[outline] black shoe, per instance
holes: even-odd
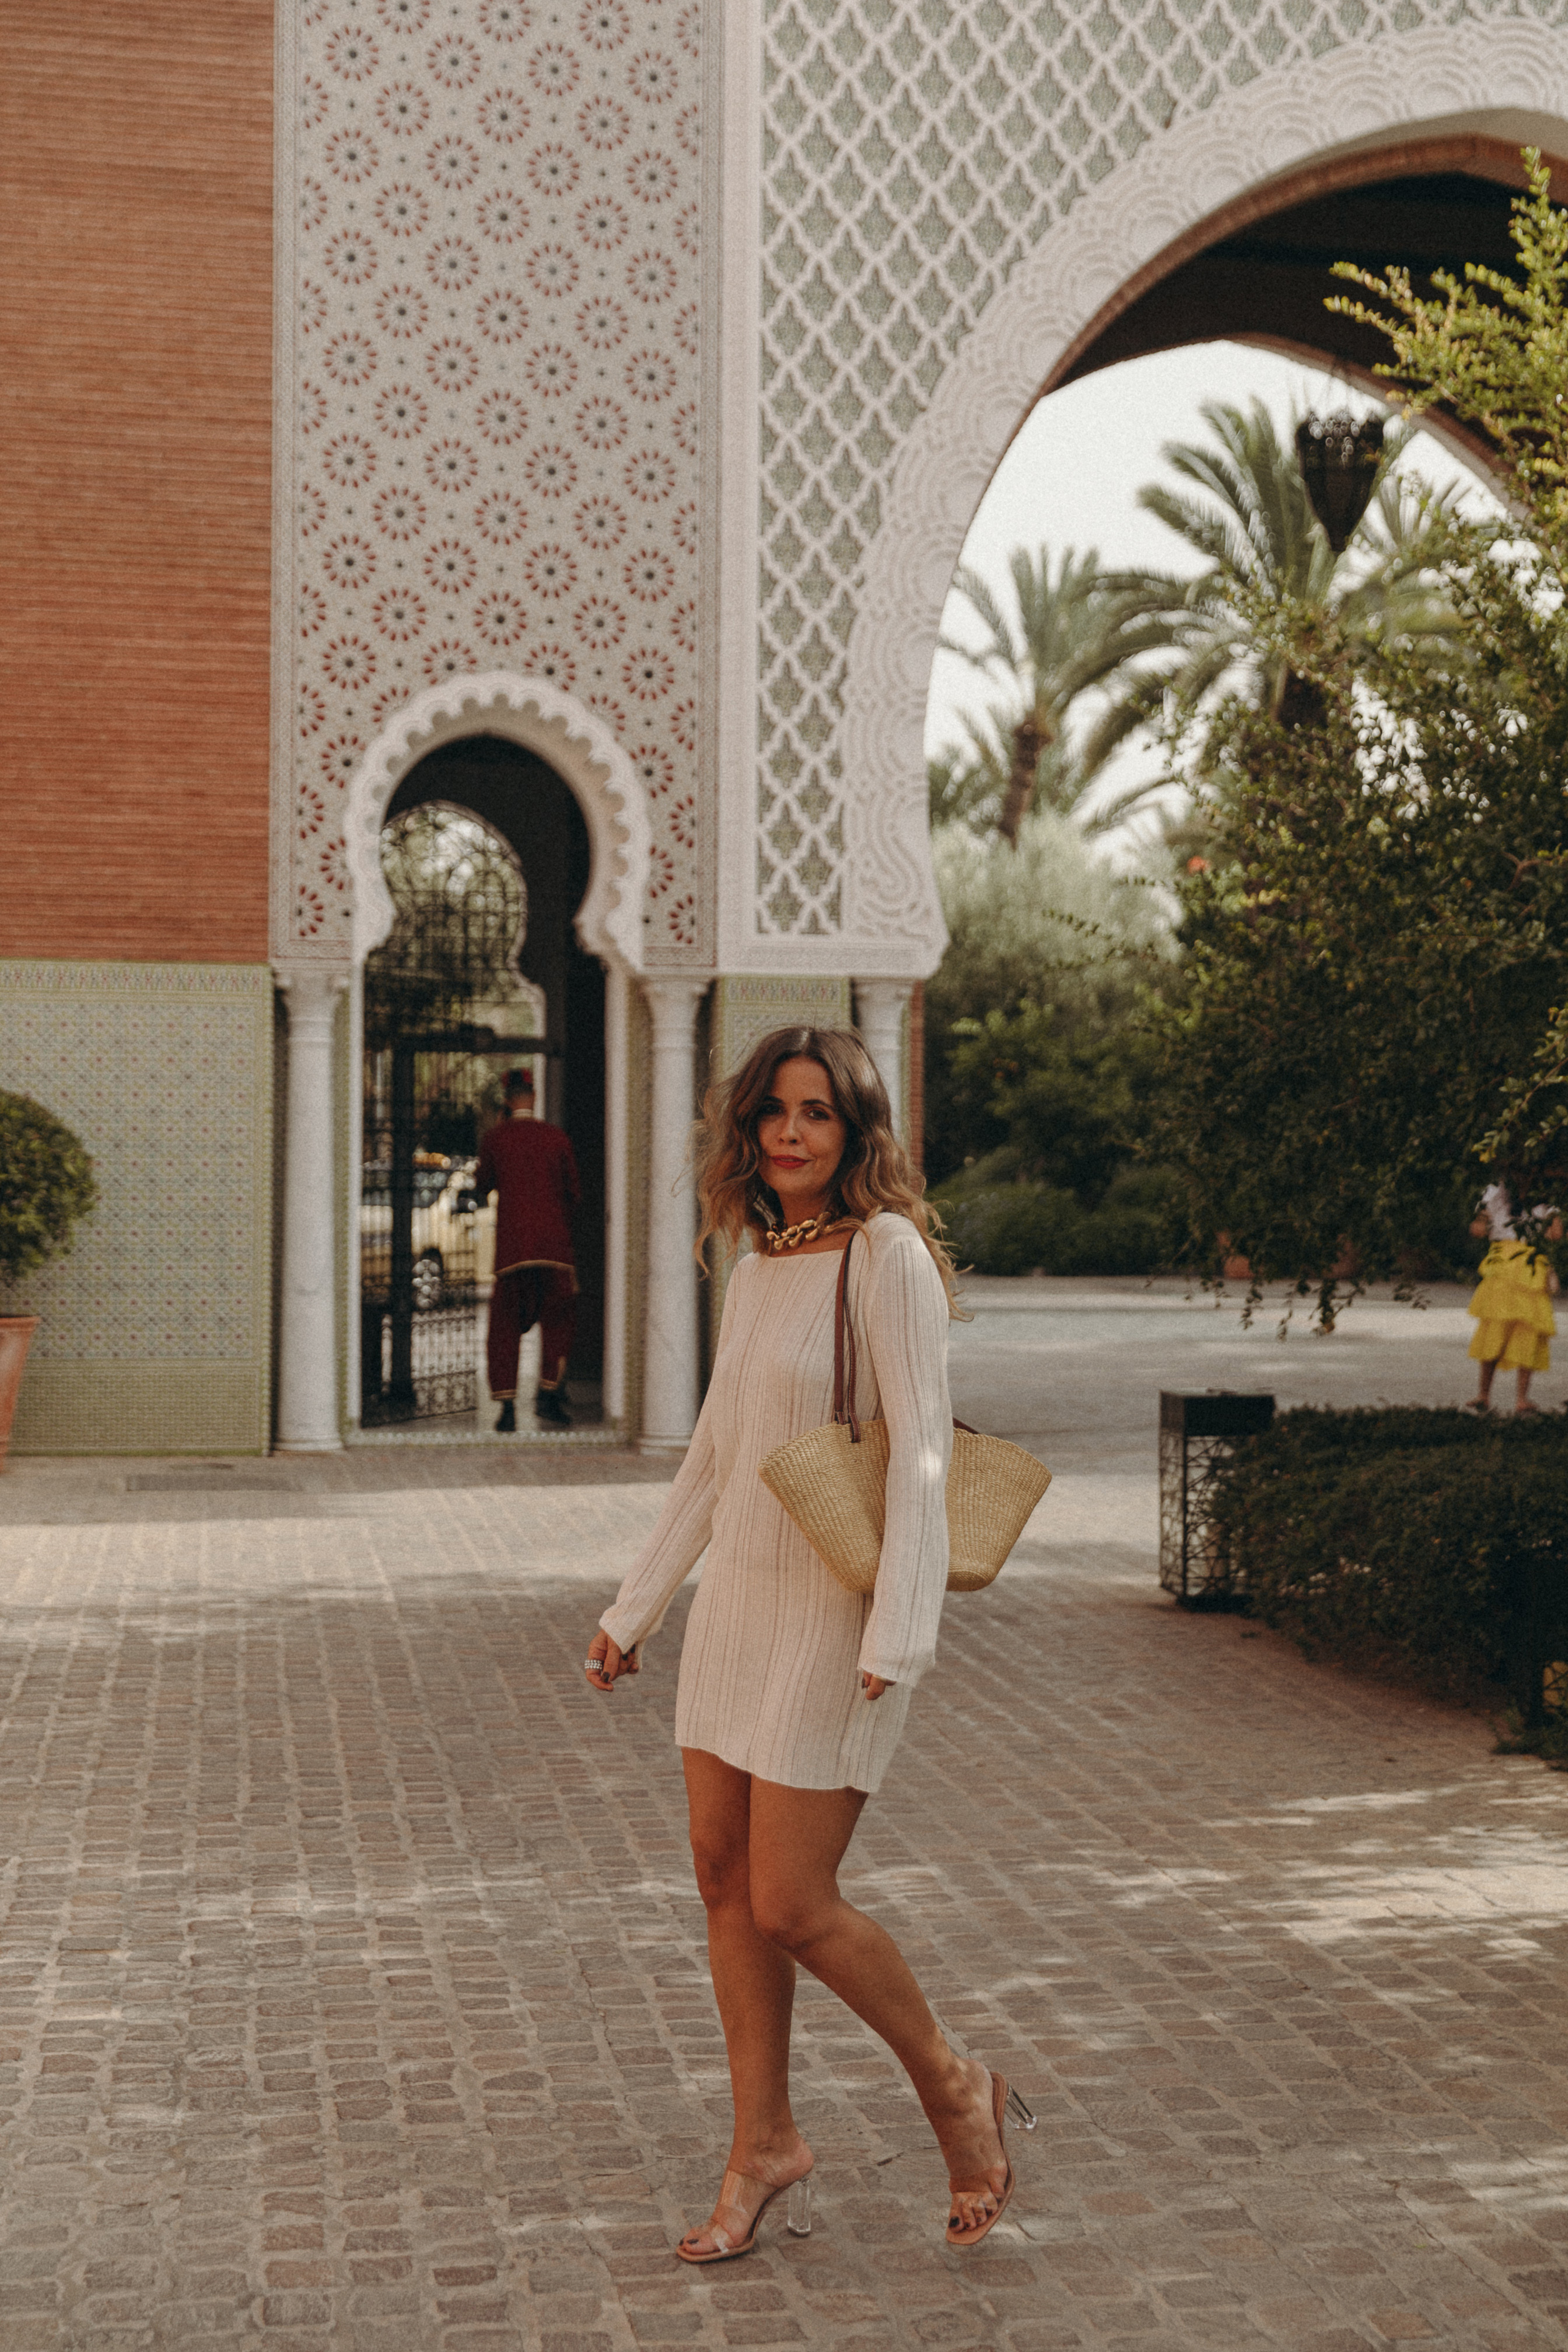
[[[495,1424],[496,1433],[515,1433],[517,1428],[514,1400],[507,1399],[501,1402],[500,1412]]]
[[[541,1387],[536,1393],[534,1410],[536,1419],[561,1427],[572,1427],[572,1418],[562,1392],[559,1389],[547,1389]]]

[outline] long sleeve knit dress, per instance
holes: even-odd
[[[795,1788],[877,1790],[901,1733],[912,1688],[932,1659],[948,1567],[945,1483],[952,1440],[947,1375],[948,1304],[941,1276],[913,1224],[900,1214],[879,1213],[854,1239],[847,1289],[858,1358],[854,1408],[862,1420],[886,1416],[889,1436],[886,1528],[875,1594],[858,1596],[840,1585],[757,1474],[772,1448],[831,1419],[837,1253],[740,1262],[730,1283],[711,1383],[687,1456],[651,1537],[600,1622],[623,1652],[656,1633],[675,1593],[706,1547],[709,1553],[683,1644],[677,1703],[676,1740],[767,1780]],[[862,1670],[893,1685],[875,1702],[864,1697]]]

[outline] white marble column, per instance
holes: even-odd
[[[341,1449],[334,1269],[334,1150],[333,1039],[336,1001],[346,974],[298,968],[278,975],[287,995],[289,1020],[279,1385],[278,1449],[289,1452],[322,1452]]]
[[[697,1202],[689,1153],[695,1090],[694,1017],[708,983],[704,980],[673,976],[642,981],[653,1021],[650,1176],[641,1446],[646,1451],[681,1451],[692,1434],[698,1409],[698,1336],[696,1270],[692,1254],[697,1226]]]
[[[883,1079],[889,1099],[895,1133],[908,1141],[908,1122],[903,1077],[903,1017],[914,989],[912,980],[856,979],[854,987],[857,1024],[867,1048]]]

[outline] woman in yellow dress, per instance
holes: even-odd
[[[1468,1312],[1478,1324],[1468,1354],[1479,1364],[1479,1386],[1470,1410],[1489,1412],[1493,1381],[1499,1363],[1516,1371],[1518,1414],[1538,1411],[1528,1398],[1532,1374],[1550,1369],[1550,1340],[1556,1328],[1550,1300],[1560,1289],[1559,1278],[1539,1245],[1519,1237],[1508,1188],[1500,1182],[1486,1189],[1469,1230],[1473,1237],[1490,1240]],[[1543,1204],[1533,1213],[1532,1224],[1550,1218],[1543,1238],[1555,1244],[1563,1238],[1562,1215]]]

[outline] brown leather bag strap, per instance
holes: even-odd
[[[841,1255],[840,1271],[837,1286],[835,1322],[835,1363],[833,1420],[836,1424],[848,1423],[852,1444],[860,1443],[859,1426],[853,1408],[856,1384],[856,1351],[854,1332],[847,1312],[847,1290],[849,1256],[856,1233],[852,1230]],[[847,1386],[846,1379],[846,1358],[847,1361]]]

